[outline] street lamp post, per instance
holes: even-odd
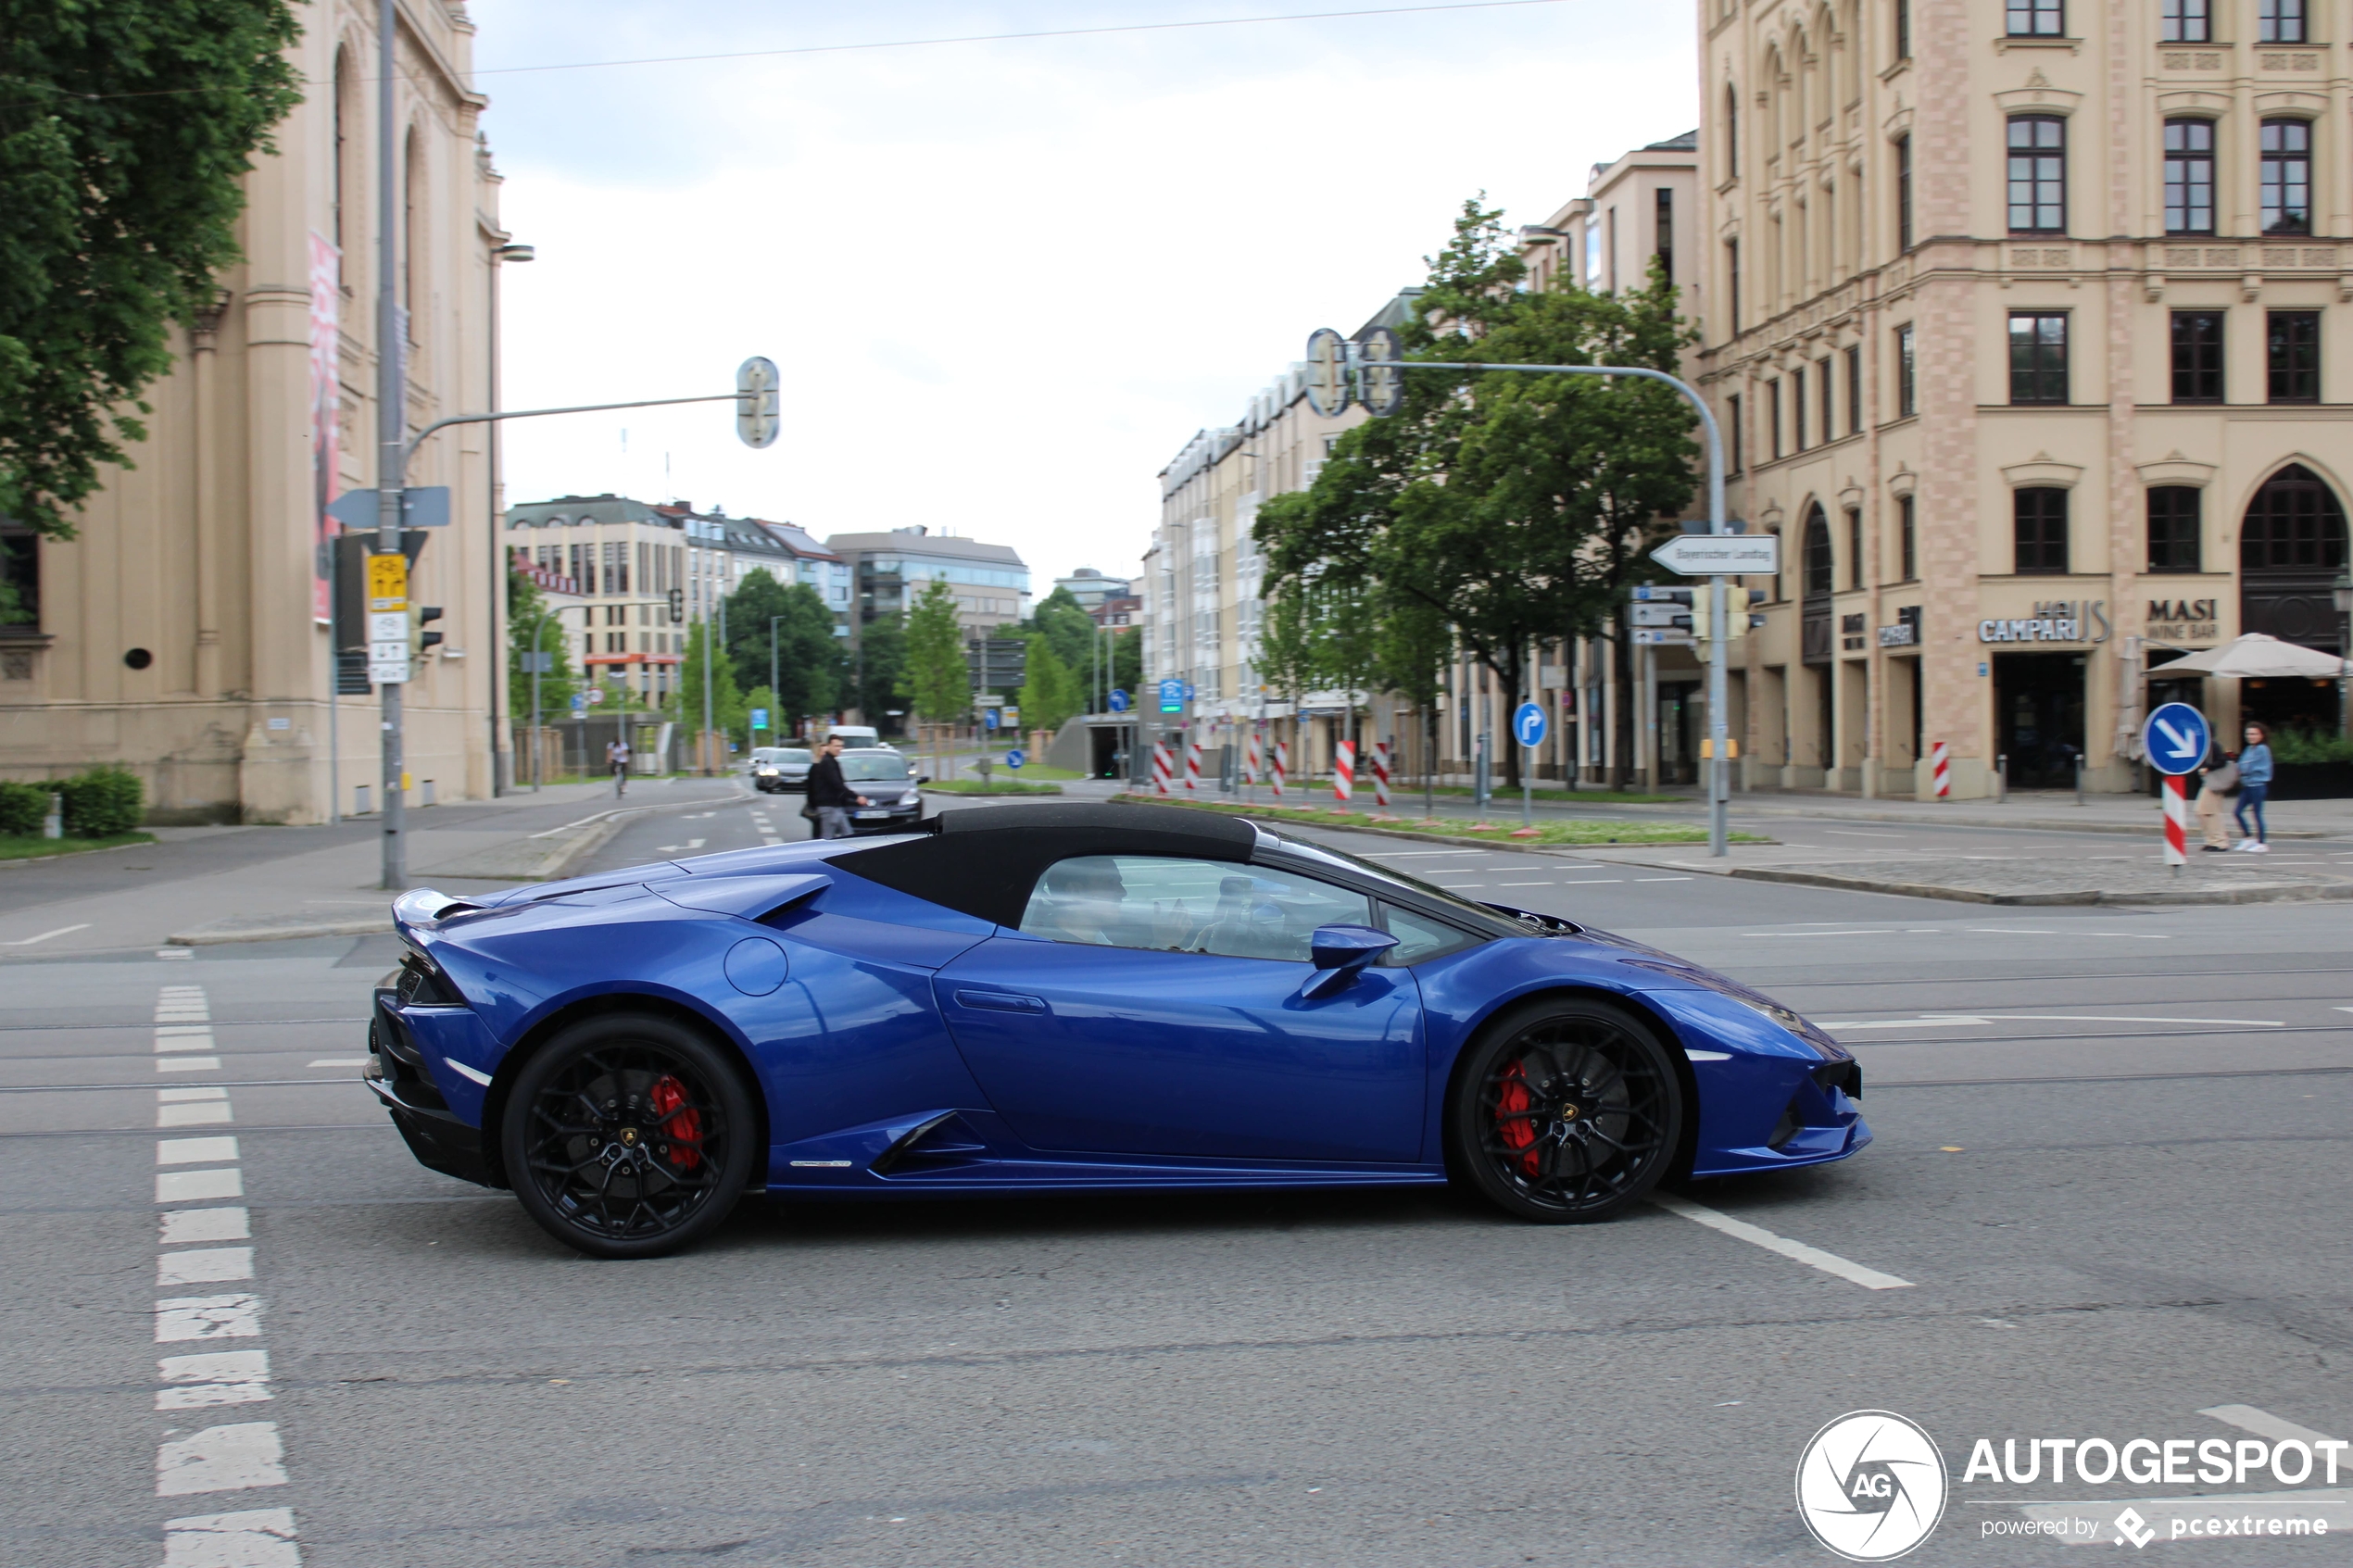
[[[2353,708],[2348,708],[2348,687],[2353,685],[2353,565],[2334,584],[2334,606],[2340,617],[2340,673],[2339,678],[2340,730],[2353,735]]]
[[[499,680],[505,647],[502,625],[506,596],[505,546],[500,534],[501,464],[501,433],[495,422],[488,435],[488,527],[490,569],[488,610],[488,708],[490,733],[491,787],[494,798],[501,796],[511,782],[511,764],[501,760],[512,755],[503,744],[499,695]],[[508,243],[491,249],[488,281],[488,408],[493,413],[499,409],[501,388],[500,283],[503,263],[527,263],[536,258],[534,246]]]
[[[771,641],[771,673],[770,695],[771,715],[769,729],[772,745],[775,743],[778,733],[776,715],[780,711],[779,684],[780,672],[776,627],[784,616],[771,616],[770,621]]]
[[[537,794],[542,784],[541,760],[544,749],[541,738],[541,676],[544,664],[542,643],[548,617],[544,608],[535,621],[531,669],[532,679],[533,747],[532,772],[533,791]]]

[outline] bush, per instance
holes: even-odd
[[[2272,735],[2271,742],[2275,760],[2284,764],[2301,764],[2353,761],[2353,737],[2296,729],[2283,729]]]
[[[10,781],[0,781],[0,835],[39,836],[43,832],[51,791],[47,786]]]
[[[64,831],[71,836],[99,838],[132,832],[138,827],[144,814],[144,788],[137,776],[118,767],[103,766],[44,786],[63,797]]]

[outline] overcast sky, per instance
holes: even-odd
[[[784,369],[785,434],[763,453],[739,446],[725,405],[510,424],[506,447],[510,501],[607,491],[795,521],[819,536],[918,523],[1019,548],[1039,586],[1081,565],[1130,573],[1158,517],[1156,474],[1199,428],[1229,423],[1323,324],[1349,331],[1421,273],[1464,197],[1484,189],[1515,223],[1537,221],[1583,190],[1591,165],[1696,123],[1692,4],[1588,0],[1455,12],[547,71],[512,68],[1386,6],[1397,0],[471,0],[506,225],[539,259],[505,272],[506,406],[514,408],[725,391],[745,355],[766,353]]]

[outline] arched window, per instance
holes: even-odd
[[[2347,521],[2338,499],[2326,483],[2301,465],[2290,464],[2263,485],[2247,509],[2241,532],[2241,568],[2247,571],[2341,571],[2347,560]]]
[[[1805,593],[1809,597],[1831,595],[1834,589],[1834,561],[1831,537],[1823,508],[1818,502],[1810,505],[1805,526]]]
[[[350,129],[358,115],[348,49],[338,46],[333,76],[333,143],[332,208],[332,237],[340,256],[350,248],[346,229],[346,205],[350,178]]]

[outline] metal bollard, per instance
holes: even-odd
[[[60,839],[64,836],[63,822],[63,804],[61,795],[54,792],[49,796],[49,809],[44,819],[43,836],[46,839]]]
[[[1997,764],[1996,778],[1997,791],[1996,797],[1997,803],[2005,803],[2009,789],[2008,771],[2008,759],[2006,754],[1997,754]]]
[[[2085,759],[2079,754],[2074,759],[2074,784],[2077,808],[2082,808],[2085,804]]]

